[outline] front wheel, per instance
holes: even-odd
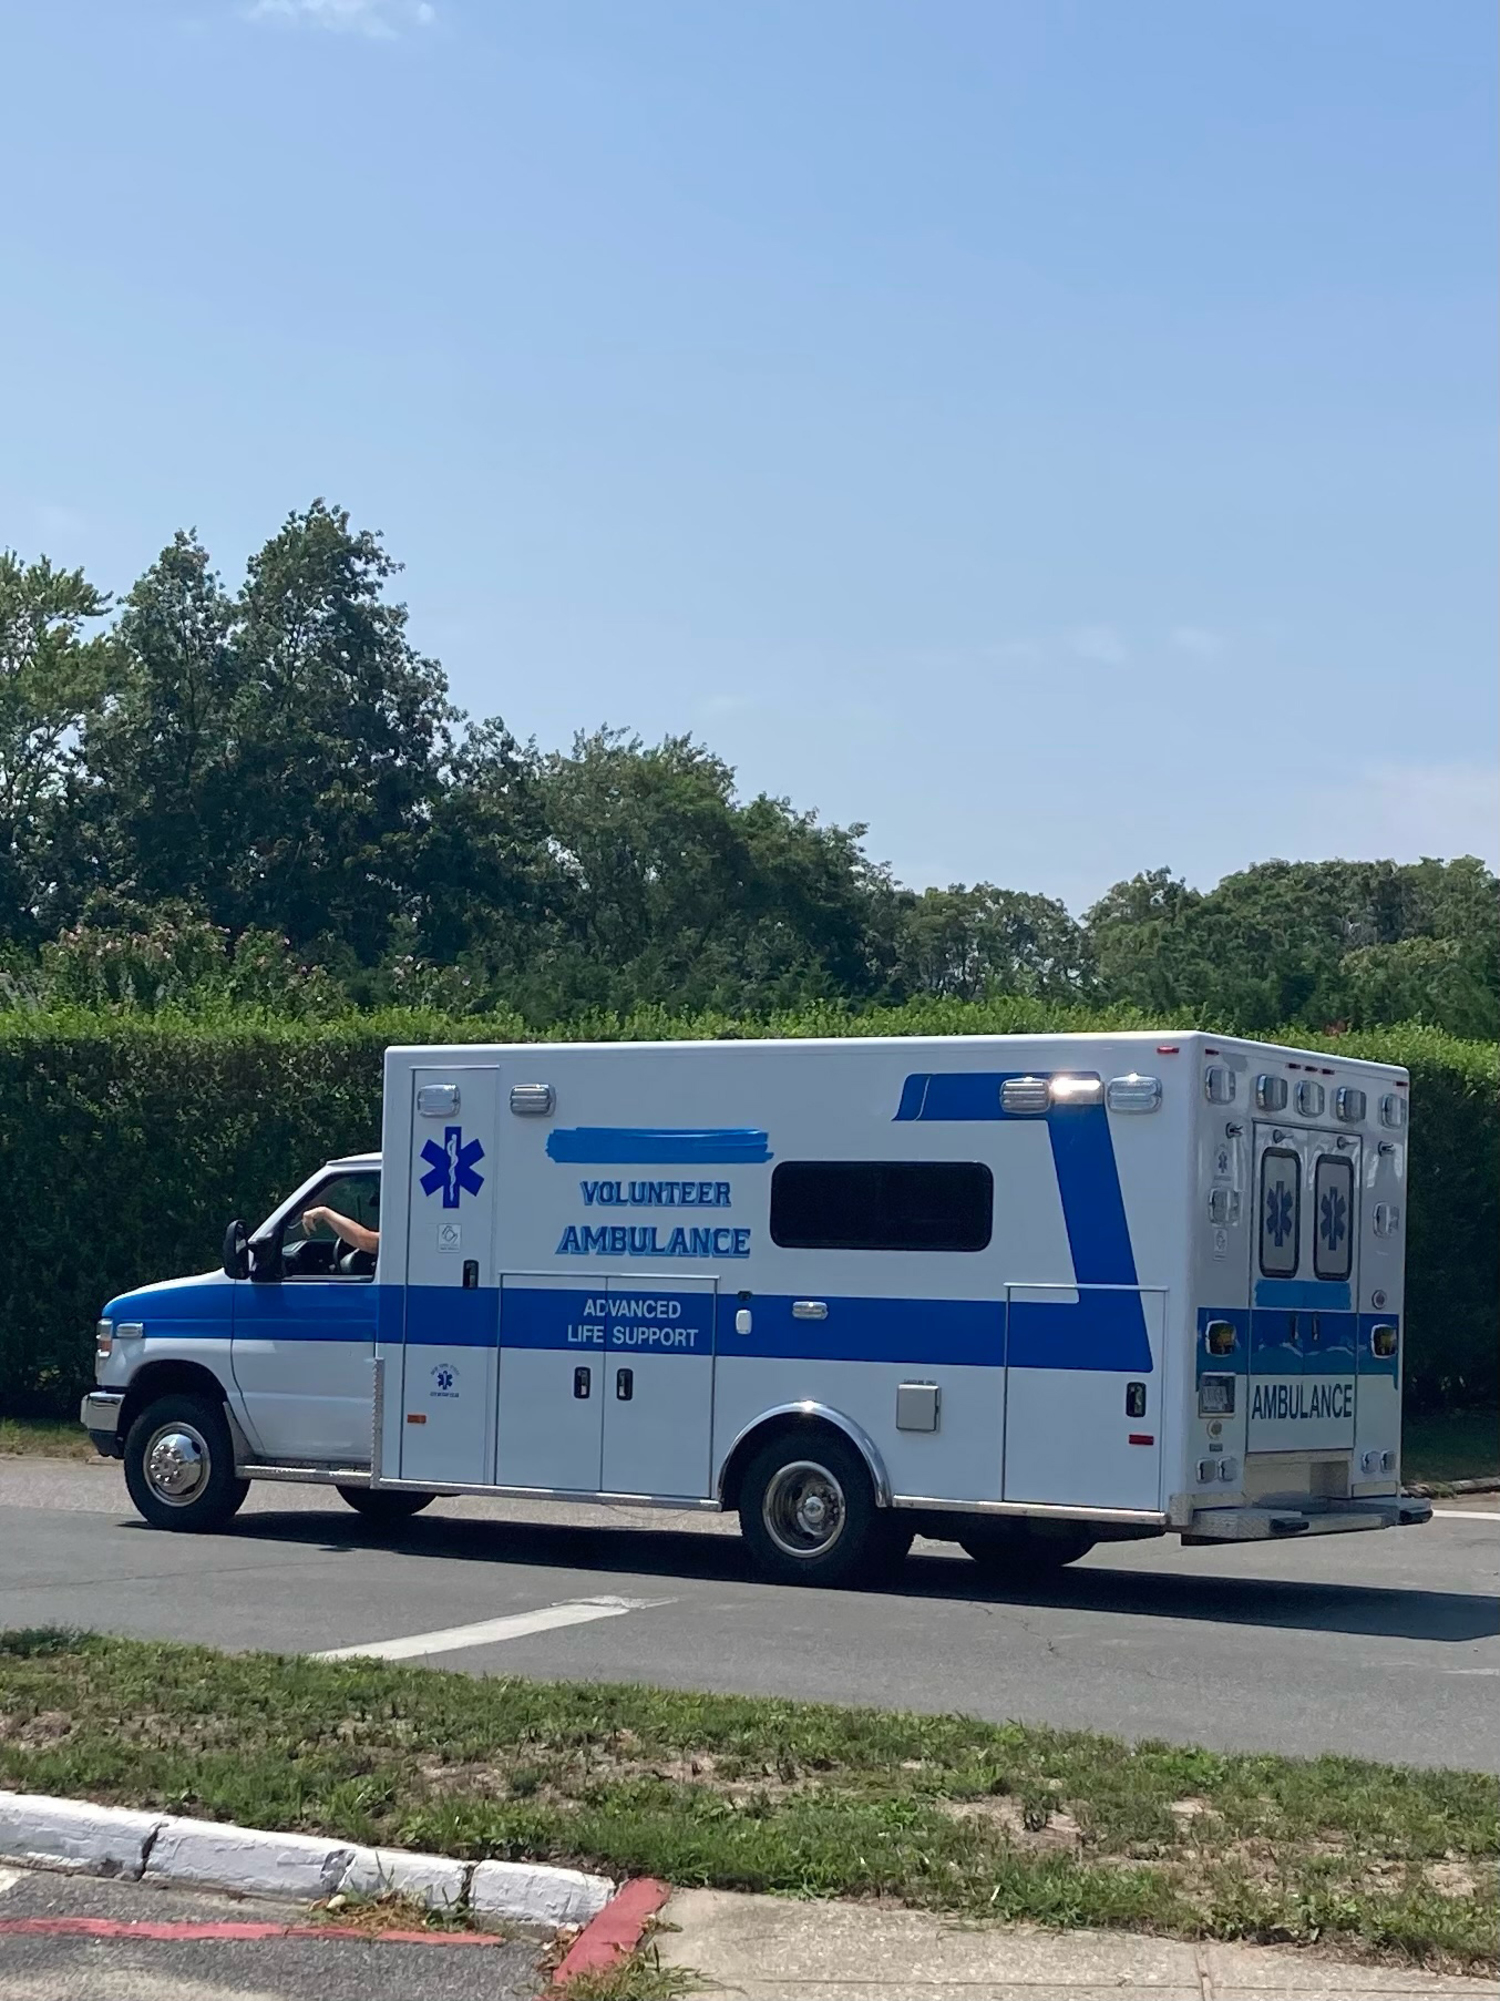
[[[809,1435],[781,1434],[759,1450],[746,1468],[739,1510],[741,1530],[757,1568],[765,1577],[781,1583],[843,1586],[864,1580],[883,1560],[900,1553],[876,1502],[870,1475],[859,1452],[844,1439],[821,1431]]]
[[[435,1494],[411,1492],[398,1489],[373,1489],[362,1487],[339,1485],[336,1490],[343,1501],[363,1517],[378,1525],[395,1525],[422,1511],[436,1498]]]
[[[138,1513],[153,1527],[184,1532],[210,1532],[224,1526],[242,1506],[249,1483],[235,1476],[233,1443],[224,1413],[208,1396],[173,1392],[150,1403],[130,1426],[122,1454],[127,1488]]]

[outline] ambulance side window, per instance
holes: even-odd
[[[989,1166],[976,1162],[879,1162],[789,1161],[774,1168],[771,1187],[770,1235],[783,1248],[963,1252],[982,1251],[991,1240],[993,1213],[993,1177]]]
[[[1345,1157],[1321,1155],[1316,1164],[1314,1192],[1314,1272],[1319,1280],[1348,1280],[1352,1269],[1355,1181],[1352,1161]]]
[[[281,1239],[281,1266],[283,1279],[372,1279],[375,1269],[374,1255],[347,1246],[323,1223],[308,1234],[302,1219],[312,1207],[326,1207],[378,1233],[380,1178],[377,1172],[337,1174],[313,1190],[283,1227]]]
[[[1268,1148],[1261,1158],[1259,1270],[1268,1277],[1294,1277],[1298,1268],[1301,1219],[1301,1172],[1299,1156],[1286,1149]]]

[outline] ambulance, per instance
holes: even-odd
[[[1044,1575],[1102,1543],[1174,1535],[1189,1545],[1288,1539],[1420,1524],[1432,1511],[1400,1484],[1409,1087],[1402,1069],[1220,1036],[1096,1033],[1028,1036],[390,1048],[385,1057],[381,1149],[328,1160],[256,1227],[230,1223],[219,1271],[144,1286],[109,1302],[97,1327],[96,1382],[80,1416],[100,1452],[120,1458],[135,1508],[161,1529],[222,1529],[256,1480],[329,1485],[371,1523],[395,1525],[444,1495],[735,1512],[758,1571],[781,1582],[852,1583],[902,1559],[916,1534],[952,1541],[1001,1579]]]

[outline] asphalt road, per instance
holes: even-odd
[[[548,1978],[537,1970],[542,1938],[522,1937],[491,1943],[379,1943],[330,1929],[326,1936],[243,1939],[193,1936],[200,1928],[226,1925],[307,1924],[308,1912],[302,1907],[0,1867],[0,2001],[533,2001]],[[82,1934],[81,1921],[94,1926],[94,1936]]]
[[[70,1625],[239,1648],[318,1652],[408,1641],[403,1654],[452,1671],[609,1679],[1011,1718],[1229,1748],[1352,1754],[1500,1771],[1500,1620],[1496,1603],[1500,1510],[1480,1499],[1424,1528],[1284,1544],[1185,1550],[1174,1540],[1102,1548],[1043,1588],[998,1591],[951,1545],[920,1543],[892,1588],[863,1594],[777,1588],[753,1580],[733,1522],[712,1518],[464,1500],[444,1501],[384,1540],[325,1489],[257,1485],[231,1533],[207,1539],[149,1531],[130,1510],[117,1465],[0,1459],[0,1626]]]

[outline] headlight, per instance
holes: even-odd
[[[102,1317],[96,1324],[96,1357],[103,1358],[109,1356],[112,1350],[114,1329],[112,1321]]]

